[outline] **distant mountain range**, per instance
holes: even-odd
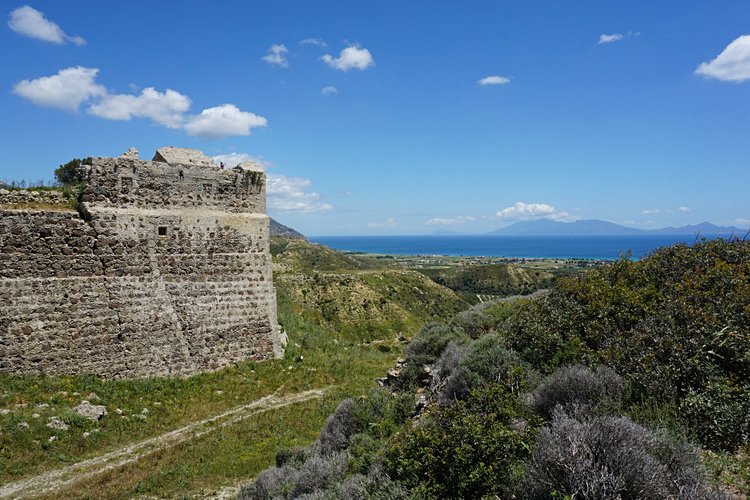
[[[629,235],[702,235],[709,236],[732,235],[744,235],[747,231],[735,227],[719,226],[706,222],[694,225],[687,225],[679,227],[671,227],[649,230],[638,229],[600,220],[580,220],[572,222],[563,222],[547,220],[520,221],[506,227],[487,233],[495,235],[542,236],[560,236]]]

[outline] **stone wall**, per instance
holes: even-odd
[[[12,190],[0,189],[0,207],[7,208],[18,208],[27,206],[31,204],[38,204],[52,206],[58,206],[62,208],[68,208],[69,203],[60,190],[37,190],[15,189]]]
[[[267,359],[281,354],[281,338],[276,321],[275,291],[272,283],[267,216],[262,211],[265,199],[264,174],[243,169],[224,171],[211,167],[150,162],[123,158],[103,158],[94,160],[80,204],[81,217],[75,212],[0,210],[0,371],[60,374],[93,373],[108,377],[185,375],[216,368],[245,359]]]

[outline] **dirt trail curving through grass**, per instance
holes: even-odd
[[[82,480],[136,461],[149,454],[171,447],[188,440],[197,438],[214,430],[231,425],[257,414],[290,405],[322,397],[330,387],[279,396],[275,393],[244,405],[236,407],[213,417],[195,422],[180,428],[66,467],[48,472],[23,480],[0,486],[0,498],[11,498],[34,497],[53,492]]]

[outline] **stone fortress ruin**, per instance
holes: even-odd
[[[8,202],[14,191],[0,193],[0,224],[0,368],[1,372],[64,374],[91,373],[110,378],[186,375],[218,368],[242,360],[265,360],[283,354],[283,335],[278,328],[269,243],[269,218],[265,213],[265,174],[259,166],[248,162],[224,171],[200,151],[168,147],[159,149],[152,161],[140,161],[134,149],[119,158],[95,158],[84,174],[87,183],[78,199],[78,210],[31,209]]]

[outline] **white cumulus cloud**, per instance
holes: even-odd
[[[243,162],[252,162],[261,166],[264,170],[270,167],[271,163],[259,157],[243,153],[232,152],[232,153],[217,155],[212,157],[216,164],[224,163],[226,168],[232,168]]]
[[[741,82],[750,79],[750,35],[743,35],[733,41],[717,56],[712,61],[701,63],[694,73],[723,81],[728,81]]]
[[[491,75],[478,80],[478,84],[483,86],[492,85],[502,85],[510,83],[511,80],[507,77],[495,75]]]
[[[295,212],[308,213],[323,212],[332,209],[332,205],[322,202],[318,193],[313,191],[307,191],[311,185],[310,179],[283,176],[278,174],[267,174],[267,196],[269,208],[286,212]]]
[[[133,117],[148,118],[159,124],[169,128],[180,128],[185,120],[184,115],[190,108],[191,102],[188,97],[176,91],[169,89],[162,93],[151,87],[142,90],[140,95],[122,94],[107,94],[99,101],[89,107],[88,112],[92,115],[111,120],[129,120]]]
[[[372,222],[367,224],[367,228],[389,228],[398,227],[398,223],[393,217],[389,217],[381,222]]]
[[[616,33],[612,34],[600,34],[598,44],[603,44],[612,43],[620,41],[624,38],[624,35],[620,33]]]
[[[692,209],[686,206],[681,206],[677,208],[677,211],[686,213],[692,211]]]
[[[475,218],[470,216],[455,216],[457,217],[446,218],[442,218],[436,217],[428,220],[425,224],[428,225],[450,225],[463,224],[463,223],[475,221]]]
[[[17,33],[28,37],[60,45],[70,42],[76,45],[83,45],[87,42],[80,36],[69,36],[55,23],[47,19],[43,13],[27,5],[14,10],[10,13],[8,25],[11,29]]]
[[[336,94],[338,93],[338,89],[336,87],[332,86],[326,86],[321,89],[321,94],[327,96],[331,95]]]
[[[261,58],[270,64],[286,68],[288,65],[288,61],[286,57],[288,49],[285,45],[281,44],[274,44],[268,50],[266,55]]]
[[[517,202],[513,205],[505,208],[496,212],[496,217],[501,219],[512,220],[547,219],[554,220],[570,220],[574,218],[568,212],[558,211],[551,205],[543,203],[531,203]]]
[[[644,209],[641,213],[644,215],[652,215],[660,213],[660,210],[658,209]]]
[[[374,60],[370,52],[365,48],[360,47],[356,45],[350,45],[341,51],[338,58],[336,58],[328,54],[323,55],[320,59],[333,68],[343,71],[348,71],[352,69],[356,69],[363,70],[375,64]]]
[[[250,135],[252,127],[264,127],[268,124],[266,118],[250,112],[241,111],[238,107],[232,104],[224,104],[216,107],[204,109],[200,114],[189,117],[184,126],[185,131],[190,135],[214,139],[238,135]]]
[[[15,85],[13,89],[14,93],[31,101],[40,106],[57,108],[72,111],[76,111],[81,103],[97,96],[102,96],[106,94],[106,89],[95,82],[99,69],[93,68],[86,68],[78,66],[60,70],[56,75],[48,76],[30,80],[23,80]]]
[[[267,119],[250,112],[243,111],[233,104],[226,104],[205,109],[199,114],[193,115],[188,114],[191,104],[190,97],[171,89],[161,92],[152,87],[145,88],[138,94],[117,94],[108,92],[106,88],[95,81],[100,70],[93,68],[86,68],[78,66],[60,70],[57,74],[19,82],[12,87],[14,93],[40,106],[76,111],[83,102],[88,104],[87,112],[91,115],[110,120],[129,120],[133,118],[147,118],[158,124],[168,128],[181,129],[191,135],[214,139],[237,135],[249,135],[252,128],[267,126]]]

